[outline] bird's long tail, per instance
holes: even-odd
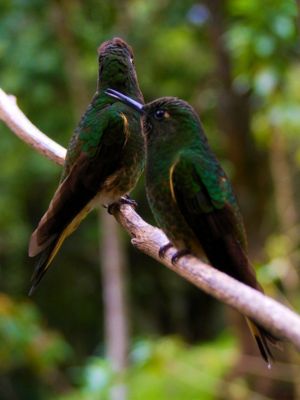
[[[31,296],[39,283],[48,269],[51,262],[59,249],[57,246],[57,240],[56,240],[50,244],[41,254],[39,259],[32,276],[31,279],[31,287],[29,292],[29,296]]]
[[[268,341],[274,345],[278,344],[278,339],[264,329],[248,318],[246,318],[247,323],[259,349],[261,355],[263,359],[264,359],[268,366],[268,368],[271,368],[273,361],[274,363],[274,358],[270,349]]]
[[[214,244],[218,251],[215,251],[213,246],[210,244],[205,246],[204,248],[209,259],[213,266],[253,288],[263,293],[263,290],[256,279],[254,270],[250,263],[246,254],[237,241],[230,238],[226,241],[221,238],[217,243],[217,245]],[[270,333],[252,320],[246,318],[248,324],[252,334],[256,342],[261,355],[270,368],[274,359],[268,344],[276,345],[279,341],[279,339],[275,337]]]
[[[77,228],[80,223],[86,216],[91,209],[89,204],[83,208],[67,226],[59,233],[51,235],[48,240],[44,241],[44,245],[39,246],[38,244],[39,240],[38,240],[40,232],[44,226],[48,223],[45,216],[41,221],[41,223],[32,235],[29,248],[29,256],[41,255],[36,266],[33,274],[31,280],[32,285],[28,295],[32,295],[34,291],[48,269],[52,261],[56,255],[63,243],[66,238]]]
[[[56,235],[51,243],[40,253],[40,257],[31,278],[31,283],[32,285],[28,295],[32,295],[34,291],[48,269],[52,261],[56,255],[63,243],[66,238],[75,230],[78,225],[78,221],[74,220],[61,233]]]

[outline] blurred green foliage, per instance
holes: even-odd
[[[77,383],[79,387],[76,391],[58,398],[60,400],[79,400],[108,399],[111,388],[119,384],[126,383],[130,399],[135,400],[143,399],[156,400],[166,400],[171,398],[175,400],[186,400],[193,399],[210,400],[214,399],[225,382],[222,378],[233,365],[237,355],[236,344],[228,336],[223,336],[215,340],[213,349],[209,343],[190,347],[183,343],[181,339],[174,337],[169,337],[157,340],[141,340],[136,342],[131,353],[132,366],[121,380],[114,376],[109,366],[105,360],[94,357],[88,360],[86,365],[81,370],[81,379]],[[233,384],[227,391],[235,398],[234,392],[238,390],[243,391],[243,384]],[[214,357],[217,350],[218,358]]]
[[[3,398],[37,398],[45,391],[45,393],[53,391],[55,385],[55,381],[60,373],[59,368],[71,358],[72,350],[59,333],[49,330],[43,322],[40,313],[34,305],[27,301],[15,301],[11,298],[1,293],[0,298],[0,358],[1,362],[0,367],[0,397]],[[21,381],[25,378],[25,382]]]
[[[147,101],[165,95],[181,97],[190,102],[200,114],[212,147],[233,179],[238,168],[226,149],[234,147],[219,120],[218,109],[222,103],[222,69],[218,63],[218,50],[213,40],[216,27],[208,2],[172,0],[115,0],[109,1],[87,0],[1,0],[0,5],[0,84],[2,89],[16,96],[21,108],[33,123],[59,143],[66,145],[74,127],[95,89],[97,73],[97,48],[101,42],[115,36],[121,36],[133,46],[140,85]],[[34,262],[27,257],[28,238],[48,204],[58,180],[61,169],[22,144],[4,125],[0,124],[0,152],[1,156],[0,197],[0,399],[92,399],[107,396],[114,379],[108,362],[104,357],[103,330],[103,309],[101,303],[101,281],[98,264],[98,228],[96,214],[91,214],[76,233],[65,243],[50,272],[33,298],[28,300],[26,296]],[[259,149],[263,150],[272,175],[265,170],[260,171],[270,182],[265,188],[264,218],[257,217],[254,222],[263,239],[249,238],[253,249],[252,258],[257,261],[259,278],[268,292],[276,296],[278,287],[295,307],[299,306],[299,205],[300,194],[299,51],[298,15],[295,1],[222,0],[220,23],[222,51],[228,52],[230,71],[230,90],[240,99],[247,99],[251,139]],[[223,311],[223,307],[150,259],[134,250],[124,234],[129,266],[128,277],[130,299],[132,336],[144,338],[132,347],[132,366],[125,378],[131,399],[207,399],[222,398],[223,384],[228,388],[223,398],[240,399],[254,398],[247,388],[254,381],[227,376],[237,359],[237,346],[233,339],[218,335],[229,321]],[[138,201],[140,214],[149,221],[153,220],[146,203],[142,181],[133,194]],[[70,54],[74,55],[79,75],[73,83]],[[237,185],[237,193],[243,193],[244,187]],[[254,201],[257,193],[252,193],[248,202]],[[242,211],[247,208],[242,197]],[[150,340],[151,335],[163,337]],[[179,338],[168,338],[175,333]]]
[[[7,373],[8,371],[28,365],[34,369],[37,373],[42,374],[50,370],[55,366],[65,360],[70,350],[68,346],[58,334],[46,330],[41,324],[41,317],[36,309],[32,304],[23,302],[13,302],[8,296],[0,295],[0,357],[2,362],[0,367],[2,371]]]

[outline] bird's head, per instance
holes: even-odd
[[[135,69],[133,52],[131,48],[123,39],[116,37],[101,44],[98,50],[99,71],[98,84],[99,88],[105,89],[110,87],[130,93],[131,86],[138,88],[137,78]]]
[[[186,139],[191,129],[196,125],[198,126],[200,122],[198,117],[193,108],[186,102],[180,99],[173,97],[164,97],[155,100],[145,105],[143,109],[145,117],[144,118],[144,128],[147,140],[152,141],[158,140],[161,142],[167,141],[172,142],[174,141],[181,142],[181,138],[185,137]]]
[[[104,42],[100,45],[98,49],[99,63],[100,65],[108,60],[119,60],[119,62],[125,62],[125,64],[128,60],[131,65],[134,59],[132,48],[122,39],[117,37],[110,40]]]
[[[162,144],[166,142],[170,144],[172,143],[181,145],[188,142],[189,140],[199,136],[199,129],[202,131],[200,120],[194,109],[186,102],[180,99],[173,97],[165,97],[157,99],[144,105],[117,91],[109,89],[105,93],[119,100],[140,112],[143,116],[144,132],[146,136],[146,141],[151,143],[156,142]]]

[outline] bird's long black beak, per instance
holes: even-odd
[[[133,108],[139,112],[142,113],[144,112],[144,105],[123,94],[113,89],[108,88],[105,92],[107,95],[116,99]]]

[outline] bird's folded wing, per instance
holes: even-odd
[[[174,195],[179,209],[187,223],[194,233],[206,255],[213,266],[233,277],[259,290],[254,271],[247,257],[246,240],[243,226],[228,179],[218,165],[209,166],[201,157],[183,153],[177,160],[170,174]]]
[[[232,191],[230,182],[219,164],[206,159],[200,155],[186,152],[181,152],[170,171],[170,183],[173,187],[173,191],[176,201],[181,212],[196,234],[201,236],[205,234],[204,230],[210,233],[212,239],[229,234],[235,236],[244,246],[245,238],[243,224],[234,195]]]
[[[87,121],[81,128],[79,138],[82,147],[81,151],[74,162],[69,173],[61,183],[55,193],[47,211],[42,218],[38,226],[31,236],[29,247],[29,255],[32,257],[40,253],[52,243],[85,208],[101,188],[107,177],[117,170],[122,149],[127,140],[124,115],[117,112],[112,106],[111,109],[102,110],[99,115],[95,116],[91,121]]]

